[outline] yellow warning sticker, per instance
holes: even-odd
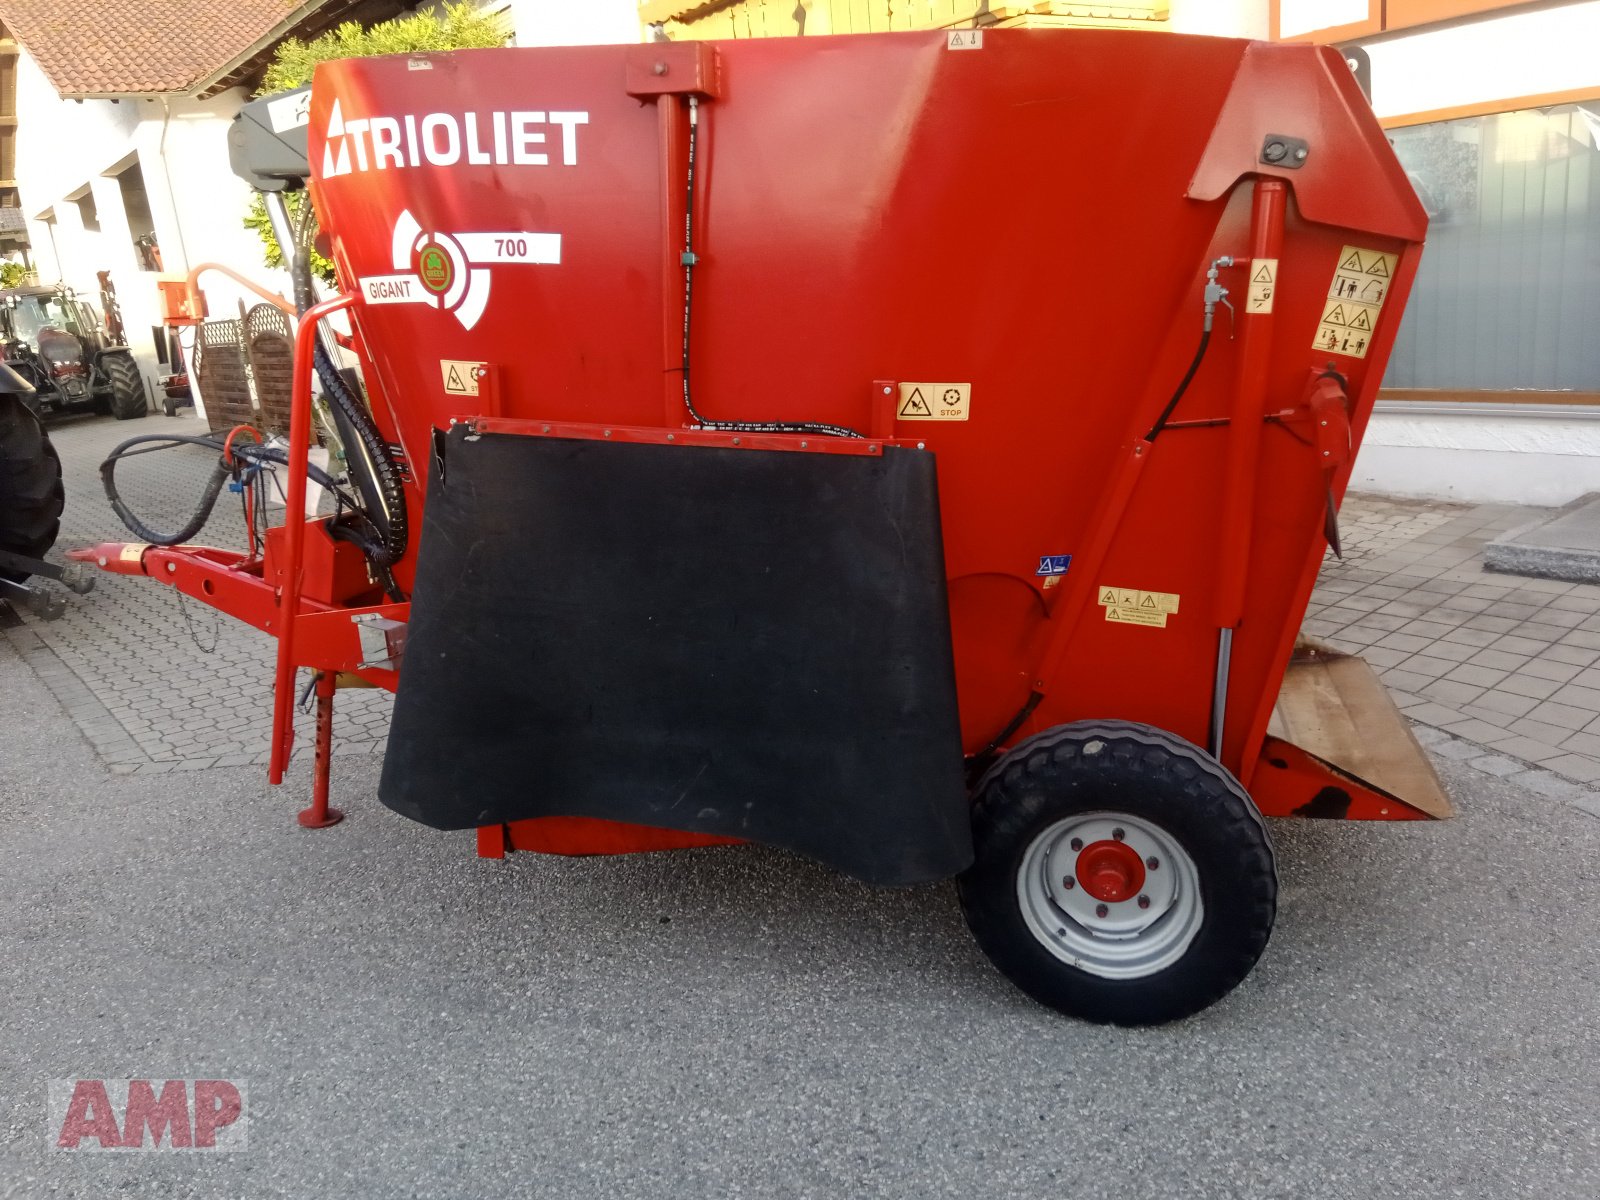
[[[1379,308],[1349,301],[1325,303],[1314,348],[1364,359],[1370,345],[1371,337],[1379,312]]]
[[[1387,296],[1397,262],[1397,254],[1346,245],[1341,250],[1313,342],[1313,349],[1360,358],[1366,357],[1382,306]]]
[[[441,374],[444,390],[447,394],[473,396],[479,395],[479,376],[477,372],[486,364],[475,361],[448,360],[440,360]]]
[[[971,395],[971,383],[903,383],[899,385],[900,399],[897,411],[898,420],[912,420],[965,421],[969,419]]]
[[[1105,609],[1106,621],[1143,625],[1164,628],[1167,623],[1167,616],[1179,612],[1179,594],[1123,588],[1109,585],[1100,585],[1097,590],[1098,601]]]
[[[1278,266],[1278,259],[1257,258],[1250,261],[1248,291],[1245,309],[1246,314],[1264,314],[1272,312]]]
[[[1109,621],[1165,628],[1167,623],[1167,614],[1153,611],[1125,609],[1108,606],[1105,610],[1105,619]]]

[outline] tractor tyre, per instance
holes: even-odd
[[[42,558],[56,542],[64,500],[60,460],[36,415],[18,396],[0,393],[0,548],[32,558]],[[29,573],[0,571],[0,577],[21,583]]]
[[[1267,945],[1275,917],[1277,882],[1273,850],[1259,811],[1233,775],[1199,748],[1165,731],[1132,722],[1105,720],[1061,725],[1021,742],[987,772],[977,787],[974,812],[975,862],[957,883],[961,904],[976,941],[999,970],[1033,999],[1062,1013],[1101,1023],[1150,1026],[1195,1014],[1220,999],[1246,977]]]
[[[113,353],[104,355],[100,362],[101,369],[111,382],[110,412],[118,421],[144,417],[148,410],[148,403],[142,378],[131,356],[125,353]]]

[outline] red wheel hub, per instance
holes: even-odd
[[[1145,868],[1139,854],[1123,842],[1112,840],[1101,840],[1086,847],[1079,855],[1075,869],[1076,878],[1085,891],[1099,901],[1112,903],[1130,900],[1139,893],[1145,881]]]

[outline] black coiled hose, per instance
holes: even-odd
[[[287,464],[287,455],[284,449],[238,441],[229,449],[224,438],[158,434],[135,437],[119,444],[99,467],[107,499],[126,527],[140,539],[153,545],[170,546],[188,542],[205,526],[225,483],[246,465]],[[156,530],[142,522],[122,498],[115,482],[115,467],[122,458],[176,447],[185,443],[216,451],[218,460],[196,507],[185,524],[177,532],[167,533]],[[337,494],[338,481],[315,465],[307,464],[307,474],[310,479]],[[236,461],[232,465],[228,460],[229,454]]]
[[[330,535],[356,544],[377,570],[384,571],[405,554],[408,538],[408,516],[400,469],[390,449],[346,373],[334,363],[320,333],[314,342],[313,366],[326,396],[338,435],[344,447],[350,478],[360,499],[362,511],[355,521],[337,517],[329,529]],[[275,221],[274,236],[279,239],[281,253],[289,262],[296,309],[301,318],[316,301],[310,266],[309,238],[313,219],[309,209],[297,232],[284,216],[286,231],[281,234]]]
[[[367,409],[318,340],[312,358],[345,452],[350,474],[376,538],[363,537],[355,527],[335,525],[333,535],[357,544],[376,566],[390,566],[404,554],[408,539],[407,508],[399,467]]]

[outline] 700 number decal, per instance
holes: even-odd
[[[458,238],[473,263],[519,263],[552,264],[560,262],[560,236],[553,234],[527,233],[519,232],[515,234],[495,233],[457,234]]]

